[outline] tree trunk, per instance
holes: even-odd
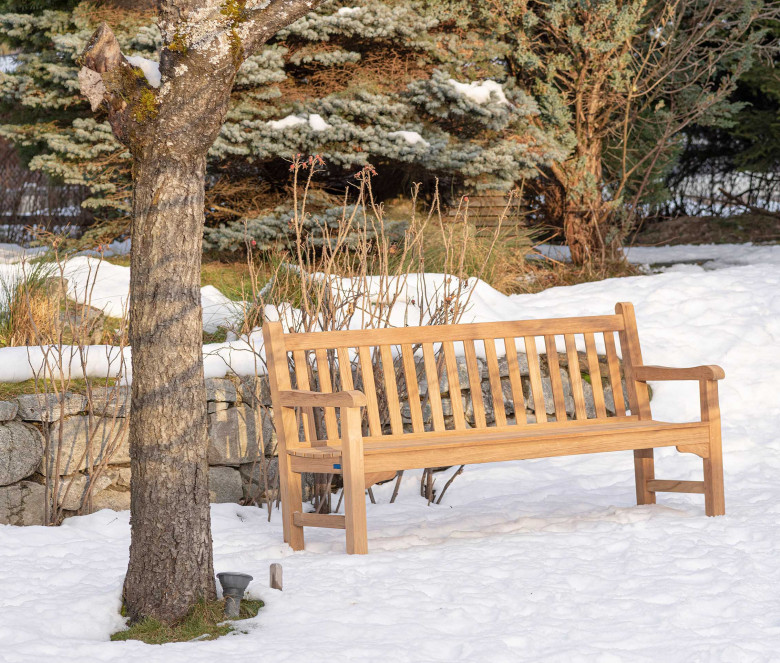
[[[207,413],[202,354],[202,318],[200,280],[204,194],[205,154],[181,156],[153,145],[135,156],[129,330],[132,347],[132,394],[130,416],[130,439],[132,482],[130,560],[124,588],[125,604],[131,621],[150,615],[167,622],[183,617],[197,600],[216,598],[209,509]]]

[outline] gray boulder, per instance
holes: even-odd
[[[50,477],[55,474],[70,475],[95,465],[104,460],[109,464],[126,464],[130,463],[127,419],[93,418],[91,427],[87,416],[74,416],[52,425],[50,442],[52,449],[48,466],[43,468],[43,473]],[[59,442],[60,431],[62,431],[62,444],[59,455],[59,467],[55,467]]]
[[[270,389],[270,383],[267,374],[260,376],[250,376],[242,377],[240,383],[240,393],[242,402],[254,408],[260,405],[267,406],[271,406]]]
[[[90,484],[90,478],[82,474],[78,474],[68,477],[62,477],[58,485],[57,496],[58,494],[58,503],[64,510],[78,510],[81,506],[86,492]],[[92,481],[92,494],[93,506],[95,499],[99,493],[109,487],[113,482],[111,477],[103,473]]]
[[[44,445],[43,438],[39,431],[32,426],[18,421],[11,421],[0,424],[0,487],[11,484],[26,478],[35,472],[40,464],[44,454]]]
[[[208,378],[205,380],[206,386],[206,400],[210,401],[228,403],[235,403],[237,399],[237,391],[235,385],[230,380],[221,378]]]
[[[92,512],[104,509],[108,509],[116,511],[124,511],[130,509],[131,493],[127,490],[119,490],[110,489],[104,490],[93,496],[92,503]]]
[[[240,405],[209,414],[209,452],[208,457],[210,465],[220,465],[237,466],[254,460],[262,453],[260,435],[264,444],[265,455],[271,455],[276,444],[276,437],[270,412],[266,409],[251,408],[245,405]]]
[[[59,395],[51,393],[22,395],[16,398],[18,406],[18,417],[25,421],[52,422],[59,420],[61,416],[70,416],[85,411],[87,407],[87,399],[83,395],[67,392]]]
[[[124,417],[129,416],[130,404],[130,388],[126,386],[115,386],[117,387],[99,388],[93,389],[91,395],[91,405],[92,413],[97,416],[114,417]]]
[[[45,486],[33,482],[24,481],[8,486],[0,487],[0,524],[22,526],[45,525]]]
[[[209,467],[209,485],[210,501],[213,503],[226,503],[237,502],[242,499],[244,493],[241,475],[238,469],[222,466],[222,467]]]
[[[18,403],[15,401],[2,401],[0,404],[0,421],[9,421],[14,419],[18,411]]]

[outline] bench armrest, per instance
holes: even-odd
[[[719,380],[724,379],[725,373],[723,369],[716,365],[707,365],[685,368],[672,368],[668,367],[647,365],[648,366],[639,366],[634,368],[634,379],[641,382],[652,381],[677,380]]]
[[[278,400],[280,405],[284,407],[356,407],[366,406],[367,402],[365,395],[361,392],[357,390],[348,390],[330,393],[326,393],[304,390],[287,390],[279,392]]]

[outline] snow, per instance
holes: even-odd
[[[429,147],[429,143],[416,131],[410,131],[400,130],[387,133],[387,136],[391,138],[396,137],[403,138],[408,144],[413,145],[420,144],[425,147]]]
[[[282,130],[308,123],[311,129],[318,132],[330,129],[332,126],[324,120],[320,114],[310,114],[306,117],[302,117],[298,115],[292,114],[278,120],[272,120],[267,122],[268,126],[275,130]]]
[[[360,12],[362,8],[360,7],[340,7],[336,13],[337,15],[344,16],[348,16],[353,15]]]
[[[745,265],[761,263],[780,265],[780,245],[755,245],[751,243],[743,244],[724,244],[682,245],[649,247],[635,246],[624,249],[626,257],[632,264],[655,265],[671,264],[673,269],[678,268],[680,263],[702,263],[703,268],[712,269],[733,265]],[[533,247],[535,251],[557,260],[568,261],[571,256],[567,246],[543,244]]]
[[[323,131],[333,127],[324,120],[320,114],[308,114],[308,120],[309,124],[312,130],[317,131]]]
[[[154,61],[140,56],[125,56],[125,59],[133,66],[141,69],[148,82],[152,87],[159,88],[161,84],[161,74],[159,68],[159,62]]]
[[[306,120],[296,115],[292,114],[280,120],[272,120],[267,123],[269,127],[276,130],[280,130],[306,123]]]
[[[484,104],[491,100],[491,94],[500,103],[508,103],[501,84],[495,81],[487,80],[481,82],[463,83],[453,79],[449,79],[449,83],[460,93],[478,104]]]
[[[6,73],[4,74],[13,73],[17,68],[19,63],[17,59],[12,55],[0,55],[0,73]]]
[[[191,663],[261,656],[268,663],[322,661],[486,662],[547,661],[714,662],[775,661],[780,643],[780,557],[780,482],[780,400],[777,396],[780,368],[780,273],[776,247],[738,246],[715,250],[673,248],[679,254],[713,260],[739,257],[740,264],[703,267],[555,288],[536,294],[506,297],[486,286],[477,290],[471,316],[489,320],[607,313],[617,301],[634,301],[645,362],[683,366],[718,362],[727,372],[721,386],[727,517],[705,518],[701,495],[661,494],[657,506],[634,507],[633,460],[629,452],[469,466],[450,488],[438,507],[419,497],[419,472],[406,472],[398,502],[389,505],[392,484],[374,489],[378,504],[368,504],[369,556],[345,556],[342,531],[308,529],[306,551],[294,553],[283,543],[279,512],[268,522],[262,509],[224,504],[211,507],[216,571],[239,570],[255,576],[248,593],[268,604],[255,619],[242,623],[250,632],[210,641],[150,647],[137,642],[109,643],[108,636],[123,625],[118,613],[129,542],[129,514],[107,511],[69,520],[60,528],[0,528],[0,660],[10,663],[38,660]],[[696,418],[698,397],[696,384],[653,383],[655,418],[675,420]],[[657,476],[669,479],[701,479],[701,460],[665,449],[656,453]],[[268,565],[274,561],[284,564],[284,592],[268,589]],[[651,248],[643,260],[663,263],[672,250]],[[439,488],[450,473],[436,476]]]

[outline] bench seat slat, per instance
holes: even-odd
[[[651,420],[640,420],[635,417],[628,417],[619,419],[575,421],[551,422],[543,426],[529,426],[521,428],[510,425],[485,429],[477,437],[467,431],[448,430],[443,433],[432,431],[417,434],[412,433],[401,436],[372,436],[363,438],[365,455],[389,449],[403,450],[435,446],[446,447],[494,442],[498,440],[522,442],[526,440],[562,437],[585,436],[592,434],[609,433],[624,433],[628,436],[646,431],[663,430],[706,430],[707,426],[700,422],[674,423]],[[324,446],[313,448],[300,447],[287,451],[290,455],[313,458],[340,455],[340,439],[332,439]]]
[[[557,424],[548,424],[535,434],[533,425],[521,429],[513,426],[490,430],[492,434],[476,438],[461,431],[451,431],[454,435],[440,436],[432,435],[427,439],[407,440],[403,439],[364,441],[364,457],[367,472],[408,469],[445,465],[470,464],[508,460],[634,449],[639,444],[650,448],[700,443],[707,440],[708,426],[699,422],[678,424],[646,420],[629,422],[622,419],[623,426],[609,426],[601,420],[587,431],[582,427],[565,426],[557,430],[551,430]],[[312,449],[296,449],[288,451],[295,471],[341,471],[335,466],[341,462],[341,450],[337,445]]]

